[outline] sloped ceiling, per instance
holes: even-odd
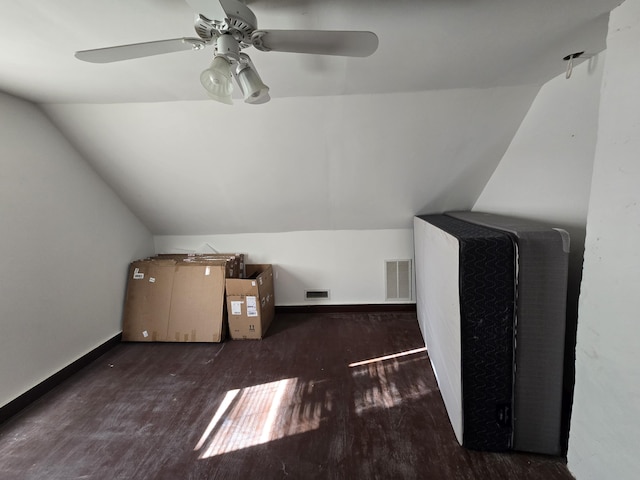
[[[112,0],[108,2],[20,0],[4,3],[0,23],[0,90],[40,103],[51,119],[139,217],[155,234],[201,234],[329,229],[409,228],[414,213],[471,207],[502,156],[541,85],[567,68],[562,56],[586,50],[585,58],[604,49],[608,12],[620,2],[609,0],[410,0],[389,1],[248,0],[261,28],[287,29],[372,30],[380,37],[379,50],[369,58],[341,58],[248,50],[272,95],[271,103],[247,106],[238,99],[232,107],[207,100],[197,78],[213,54],[209,49],[101,65],[83,63],[72,57],[75,50],[193,35],[193,13],[183,0]]]

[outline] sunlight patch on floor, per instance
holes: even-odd
[[[386,360],[402,357],[427,351],[426,347],[422,347],[420,348],[414,349],[374,358],[352,363],[348,365],[351,368],[369,364],[375,363]]]
[[[398,374],[402,367],[417,361],[425,362],[424,355],[417,358],[408,356],[426,352],[425,347],[387,355],[349,364],[352,369],[352,376],[358,387],[354,391],[354,402],[356,414],[360,415],[371,409],[388,409],[398,406],[404,401],[411,399],[417,399],[434,391],[427,383],[426,377],[417,377],[408,382],[406,377]]]
[[[294,377],[245,388],[232,390],[226,393],[217,411],[194,449],[201,452],[199,458],[204,459],[229,452],[262,444],[289,436],[311,431],[319,428],[324,413],[331,409],[331,399],[328,394],[321,402],[305,399],[313,389],[313,383],[305,384]]]

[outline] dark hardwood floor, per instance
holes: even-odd
[[[572,479],[562,459],[535,455],[482,453],[461,448],[454,438],[423,343],[414,313],[407,312],[357,313],[278,313],[264,341],[230,341],[220,344],[120,344],[17,415],[0,426],[0,479],[481,479]]]

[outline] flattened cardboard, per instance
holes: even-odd
[[[240,253],[209,253],[203,254],[190,253],[186,254],[159,254],[152,258],[157,259],[172,259],[180,262],[205,263],[212,260],[227,260],[227,269],[226,274],[227,278],[245,278],[245,255]]]
[[[220,342],[223,338],[225,268],[223,264],[209,265],[177,263],[175,271],[168,327],[167,341],[179,342]]]
[[[227,279],[226,282],[229,331],[231,338],[235,340],[244,339],[262,339],[273,319],[275,314],[275,304],[272,266],[268,264],[247,264],[246,268],[247,279]]]
[[[130,267],[123,319],[123,341],[194,342],[221,342],[226,334],[226,305],[224,300],[225,278],[228,262],[222,259],[212,259],[195,262],[185,262],[170,258],[153,258],[133,262]]]
[[[169,319],[169,311],[173,286],[175,261],[169,260],[154,262],[147,260],[133,262],[130,266],[128,278],[127,291],[123,315],[123,341],[136,341],[143,342],[160,341],[166,338]]]

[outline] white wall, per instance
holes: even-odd
[[[566,79],[564,73],[544,85],[535,99],[500,163],[474,205],[473,210],[512,215],[554,223],[567,229],[571,234],[572,252],[578,255],[573,259],[581,263],[597,131],[600,88],[605,54],[600,54],[574,68],[570,79]]]
[[[36,106],[0,92],[0,221],[2,228],[0,241],[0,406],[10,401],[121,331],[121,312],[128,261],[153,252],[152,238],[149,232],[73,149]]]
[[[601,98],[598,136],[588,216],[582,292],[580,298],[576,366],[575,396],[567,465],[579,480],[612,478],[619,480],[639,478],[640,464],[638,449],[640,442],[640,358],[638,343],[640,336],[640,165],[640,96],[637,89],[640,84],[640,0],[628,0],[611,14],[607,54]]]
[[[505,214],[547,222],[566,229],[571,234],[571,243],[568,315],[575,320],[577,316],[577,302],[581,277],[585,230],[597,133],[599,101],[605,55],[600,54],[574,68],[570,79],[566,79],[564,73],[553,79],[542,87],[500,163],[474,205],[473,210]]]
[[[239,252],[248,254],[248,263],[274,263],[276,305],[349,304],[385,303],[385,260],[413,259],[413,229],[384,230],[307,231],[278,233],[193,236],[155,236],[156,252],[161,253],[209,252],[214,250],[220,252]],[[304,300],[305,290],[319,290],[330,289],[330,298],[326,300]]]

